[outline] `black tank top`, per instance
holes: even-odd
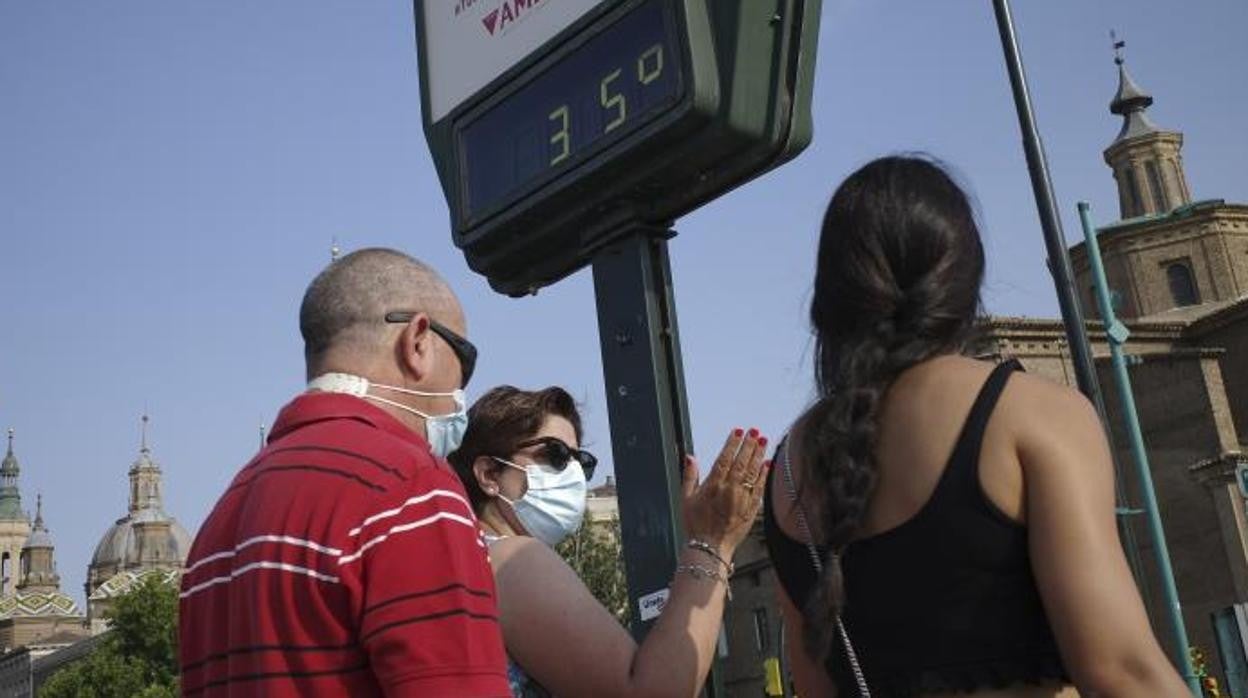
[[[895,528],[852,542],[842,554],[846,601],[842,617],[874,698],[909,698],[930,692],[1001,688],[1022,683],[1069,682],[1032,575],[1026,527],[1006,517],[985,495],[979,483],[978,464],[986,424],[1016,363],[999,364],[987,380],[971,410],[958,441],[932,495],[916,515]],[[799,610],[818,580],[807,546],[780,531],[771,504],[773,477],[768,479],[764,522],[766,543],[780,583]],[[838,639],[826,667],[842,698],[859,695]]]

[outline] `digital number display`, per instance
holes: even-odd
[[[632,133],[682,97],[681,55],[667,23],[662,3],[652,0],[630,11],[522,87],[508,95],[463,127],[459,135],[464,173],[466,217],[470,217],[506,203],[602,148]]]

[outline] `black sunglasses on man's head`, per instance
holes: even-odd
[[[597,458],[589,452],[582,449],[574,449],[560,439],[550,436],[544,436],[517,444],[517,450],[533,446],[541,445],[543,456],[548,460],[546,464],[560,472],[565,468],[569,461],[574,459],[581,465],[587,481],[591,479],[597,464]]]
[[[466,387],[474,371],[478,352],[475,346],[465,338],[456,333],[440,323],[430,318],[430,330],[442,338],[452,349],[460,363],[462,376],[461,387]],[[416,315],[417,311],[393,311],[385,314],[385,322],[390,323],[407,323]]]

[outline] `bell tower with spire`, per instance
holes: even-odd
[[[7,651],[23,645],[28,647],[48,641],[63,646],[90,635],[85,620],[74,600],[62,592],[54,558],[54,542],[44,523],[42,512],[42,497],[38,496],[33,529],[21,548],[20,569],[14,572],[18,580],[13,591],[0,599],[0,649]]]
[[[1146,110],[1153,104],[1153,97],[1136,84],[1126,69],[1122,51],[1126,44],[1111,33],[1119,79],[1118,89],[1110,104],[1110,112],[1123,118],[1122,126],[1116,138],[1104,152],[1105,161],[1112,168],[1118,187],[1121,218],[1128,219],[1154,214],[1165,214],[1192,201],[1184,171],[1181,154],[1183,133],[1158,128],[1149,117]]]
[[[1244,225],[1248,207],[1219,199],[1193,200],[1186,176],[1182,155],[1183,133],[1159,128],[1147,114],[1154,98],[1137,83],[1127,70],[1122,52],[1125,44],[1111,33],[1119,84],[1108,109],[1123,120],[1119,132],[1102,154],[1115,179],[1121,219],[1098,227],[1097,235],[1106,274],[1118,315],[1121,319],[1194,317],[1248,296],[1248,226]],[[1070,250],[1077,286],[1091,318],[1098,315],[1092,276],[1082,241]]]
[[[56,570],[54,555],[54,543],[50,533],[44,523],[42,515],[42,498],[40,494],[37,498],[36,513],[32,531],[22,550],[21,580],[16,588],[22,591],[59,592],[60,577]]]
[[[132,515],[143,510],[160,510],[163,504],[162,497],[162,473],[158,464],[152,459],[147,440],[148,414],[141,416],[141,441],[139,458],[134,461],[129,471],[130,490],[129,503],[129,511]]]
[[[19,484],[20,466],[14,452],[15,431],[10,428],[7,435],[8,439],[6,455],[0,463],[0,598],[14,594],[20,577],[19,568],[22,548],[31,531],[30,517],[22,510]]]

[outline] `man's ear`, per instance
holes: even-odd
[[[396,349],[400,365],[418,382],[432,373],[436,360],[434,350],[433,334],[430,328],[430,318],[425,312],[415,314],[403,328]]]

